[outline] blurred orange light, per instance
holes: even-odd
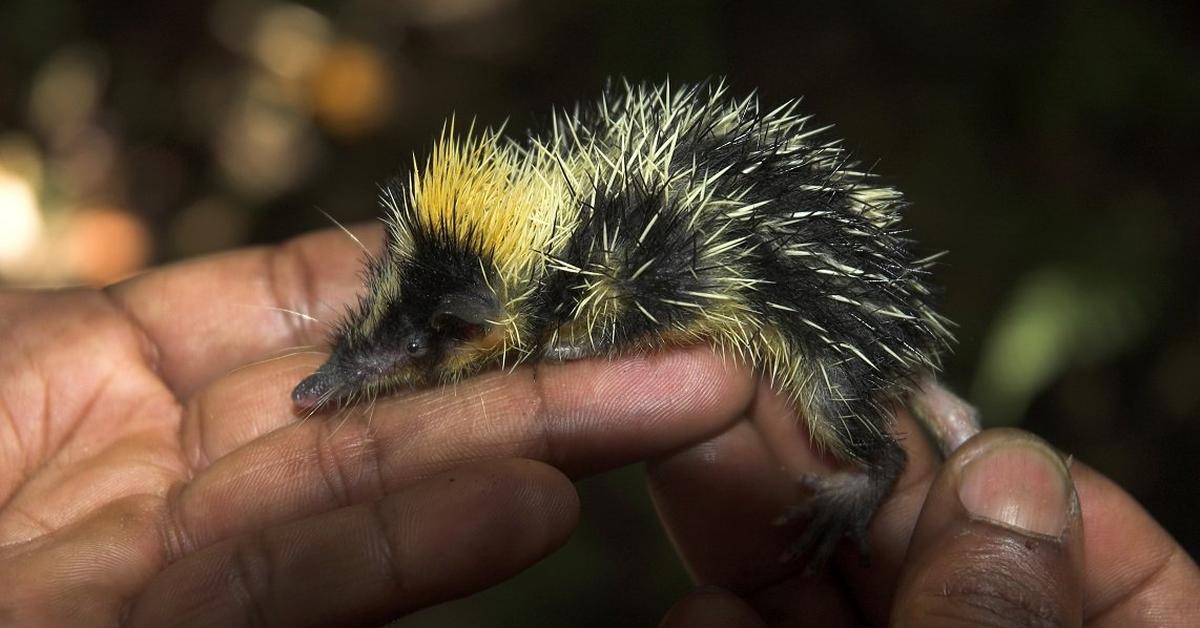
[[[85,282],[97,285],[107,284],[127,276],[142,268],[149,259],[151,238],[145,225],[127,211],[116,208],[101,207],[78,211],[72,215],[65,236],[66,253],[74,275]]]
[[[332,48],[315,74],[312,84],[312,97],[317,118],[331,131],[344,136],[360,135],[376,128],[386,119],[391,107],[388,72],[379,54],[372,47],[356,42],[344,42]]]

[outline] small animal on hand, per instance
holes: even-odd
[[[803,556],[811,569],[824,563],[844,536],[863,542],[869,520],[904,468],[905,454],[889,427],[896,409],[911,402],[951,341],[948,322],[930,306],[929,257],[919,257],[897,223],[906,204],[900,192],[860,169],[845,149],[797,112],[797,101],[764,112],[755,98],[733,99],[719,82],[687,86],[613,84],[593,103],[553,114],[547,130],[512,140],[493,130],[457,133],[450,123],[424,163],[380,189],[386,224],[385,248],[367,261],[366,286],[359,302],[333,334],[328,361],[293,390],[297,408],[312,411],[397,390],[445,385],[492,367],[511,367],[534,360],[566,360],[664,350],[674,346],[707,343],[724,355],[753,366],[792,406],[814,441],[857,470],[828,480],[801,479],[814,492],[802,510],[812,515],[789,557]]]

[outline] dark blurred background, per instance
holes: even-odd
[[[1196,157],[1200,130],[1200,3],[1101,0],[1046,2],[823,2],[464,0],[307,2],[220,0],[216,2],[9,0],[0,6],[0,285],[37,286],[110,282],[149,265],[330,226],[320,209],[347,223],[376,217],[375,185],[426,150],[448,113],[521,130],[554,106],[594,97],[606,76],[684,81],[723,74],[736,94],[756,89],[769,106],[797,96],[858,154],[914,201],[906,222],[927,252],[950,250],[939,270],[945,313],[957,322],[960,344],[945,377],[981,407],[987,422],[1030,428],[1121,482],[1195,555],[1200,548],[1200,307],[1200,174]],[[566,548],[513,582],[399,622],[402,626],[652,625],[689,583],[655,521],[638,468],[581,481],[585,522]]]

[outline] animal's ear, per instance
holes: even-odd
[[[430,320],[431,327],[436,331],[450,334],[466,339],[474,339],[488,334],[499,322],[503,317],[503,310],[493,295],[473,292],[461,292],[447,295],[439,303]]]

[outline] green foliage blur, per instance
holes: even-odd
[[[273,242],[330,224],[321,210],[346,223],[376,218],[375,187],[427,149],[449,113],[517,131],[543,120],[549,107],[594,97],[607,76],[682,82],[724,75],[735,94],[757,90],[767,106],[797,96],[875,171],[904,190],[912,203],[906,224],[926,252],[950,251],[938,269],[944,313],[958,323],[959,347],[947,365],[947,380],[981,407],[986,422],[1029,428],[1122,483],[1195,555],[1200,553],[1200,306],[1200,182],[1196,147],[1200,134],[1200,43],[1189,26],[1200,23],[1200,4],[1128,0],[936,3],[911,1],[796,2],[555,0],[146,1],[9,0],[0,6],[0,285],[102,284],[151,264],[256,242]],[[691,585],[656,522],[637,467],[581,481],[585,522],[565,549],[509,584],[400,620],[399,626],[573,626],[650,625]]]

